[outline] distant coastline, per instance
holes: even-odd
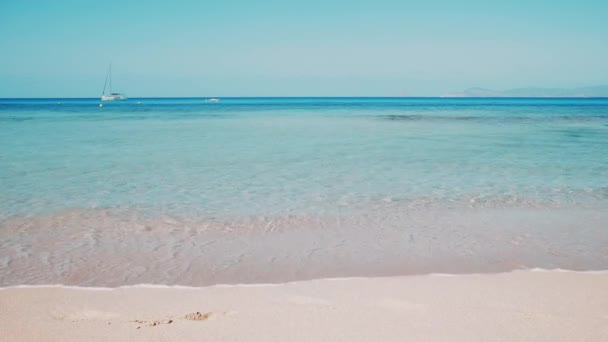
[[[495,90],[477,87],[467,89],[463,91],[444,94],[440,97],[455,98],[465,97],[469,98],[473,97],[484,98],[599,98],[608,97],[608,85],[599,86],[572,88],[543,88],[537,87],[517,88],[506,90]]]

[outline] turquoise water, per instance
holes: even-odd
[[[219,103],[205,103],[203,99],[135,99],[119,103],[109,103],[101,110],[96,99],[0,99],[0,216],[47,213],[68,208],[135,208],[139,210],[189,216],[242,216],[326,213],[342,210],[370,208],[378,203],[397,202],[409,207],[461,205],[498,208],[507,207],[605,206],[608,199],[608,99],[492,99],[294,98],[225,98]]]
[[[106,104],[100,110],[98,100],[0,100],[0,286],[28,284],[62,284],[92,286],[116,286],[134,284],[175,284],[197,286],[221,283],[267,283],[327,277],[395,275],[429,273],[493,272],[532,268],[591,270],[608,270],[608,99],[451,99],[335,98],[259,99],[225,98],[219,103],[208,103],[201,99],[141,99]]]

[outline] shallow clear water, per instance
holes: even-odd
[[[107,104],[100,111],[97,100],[0,100],[0,183],[0,214],[7,215],[46,212],[67,208],[138,208],[177,214],[222,215],[294,214],[364,207],[379,201],[400,201],[404,203],[442,205],[456,201],[496,207],[513,205],[534,206],[588,205],[608,200],[608,99],[234,99],[206,104],[203,99],[144,99]]]
[[[42,100],[0,99],[0,285],[57,283],[100,286],[144,283],[198,285],[222,282],[264,282],[340,276],[385,275],[436,272],[481,272],[528,268],[608,269],[608,99],[568,99],[226,98],[219,103],[207,103],[202,99],[137,99],[100,106],[98,99],[62,99]]]

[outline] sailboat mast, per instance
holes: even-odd
[[[109,71],[110,71],[108,68],[108,73],[107,71],[106,76],[103,89],[102,94],[102,96],[105,95],[105,92],[108,81],[109,73],[110,75]]]

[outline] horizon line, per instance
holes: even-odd
[[[144,96],[128,97],[126,101],[133,99],[209,99],[213,98],[224,99],[312,99],[356,99],[354,98],[369,99],[608,99],[608,96],[445,96],[441,95],[439,96]],[[78,100],[93,100],[100,99],[100,97],[0,97],[0,100],[48,100],[55,99]],[[123,100],[114,102],[123,102]]]

